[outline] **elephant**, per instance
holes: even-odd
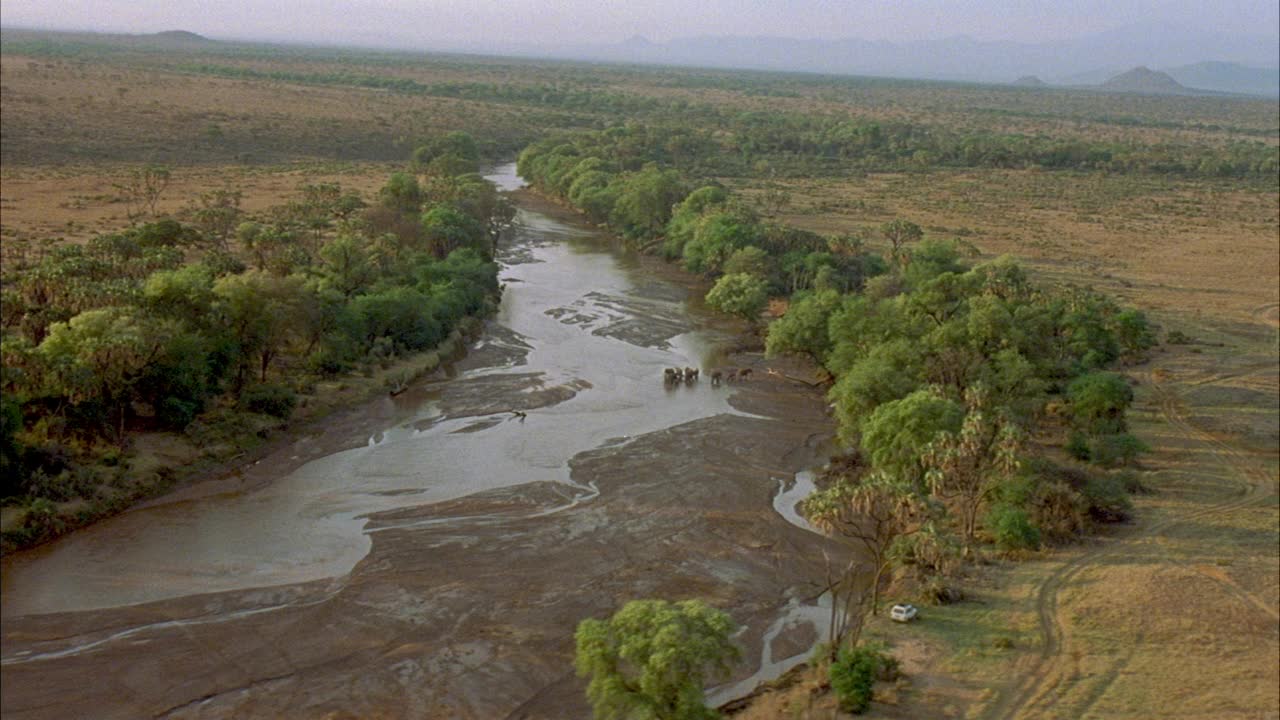
[[[737,372],[737,377],[739,381],[745,381],[749,379],[752,375],[753,371],[751,368],[742,368]]]
[[[698,380],[700,372],[697,368],[689,367],[684,368],[684,378],[686,382],[691,383]]]
[[[682,372],[677,368],[664,368],[664,383],[671,385],[679,384],[683,378]]]
[[[711,370],[710,375],[711,382],[712,386],[717,386],[721,384],[723,377],[723,371],[719,368]]]

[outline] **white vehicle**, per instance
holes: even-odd
[[[918,610],[913,604],[895,604],[891,609],[889,615],[892,620],[899,622],[909,622],[915,619],[918,614]]]

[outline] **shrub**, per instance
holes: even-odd
[[[1110,475],[1100,475],[1091,478],[1086,484],[1083,493],[1089,504],[1088,511],[1091,517],[1101,522],[1121,522],[1131,518],[1133,506],[1123,481],[1118,477]]]
[[[896,676],[898,668],[897,660],[886,656],[878,645],[864,645],[856,648],[842,648],[829,669],[831,685],[837,696],[841,710],[855,714],[861,714],[869,708],[872,699],[874,682],[878,679]]]
[[[1128,466],[1134,462],[1140,454],[1148,451],[1149,447],[1140,439],[1129,433],[1118,433],[1109,435],[1097,436],[1090,444],[1088,450],[1088,457],[1093,463],[1106,467]]]
[[[1042,540],[1046,538],[1053,541],[1065,541],[1083,532],[1086,526],[1088,504],[1082,495],[1065,482],[1056,480],[1039,483],[1026,506],[1031,514],[1030,519],[1039,530]]]
[[[288,419],[297,405],[297,397],[294,391],[286,387],[273,384],[260,384],[248,388],[240,395],[240,406],[247,411],[268,415],[282,419]]]
[[[1081,432],[1077,431],[1072,431],[1069,435],[1068,440],[1064,448],[1069,455],[1077,460],[1086,461],[1090,460],[1091,456],[1091,450],[1088,436]]]
[[[997,505],[990,511],[985,523],[1001,549],[1006,551],[1035,550],[1040,546],[1040,531],[1030,520],[1026,511],[1021,508],[1004,505]]]
[[[199,403],[194,401],[171,396],[163,399],[156,409],[156,416],[159,423],[167,428],[180,431],[186,428],[195,418],[201,408]]]

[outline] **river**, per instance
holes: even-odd
[[[687,277],[621,249],[609,238],[527,193],[521,195],[516,227],[500,245],[504,294],[497,314],[446,377],[423,382],[278,450],[207,494],[177,494],[3,561],[3,681],[0,692],[6,717],[98,716],[257,717],[333,712],[386,717],[581,717],[581,682],[571,675],[572,630],[580,618],[606,614],[631,597],[705,597],[743,622],[747,662],[714,697],[726,700],[805,652],[823,631],[819,599],[821,540],[793,511],[799,485],[779,481],[818,461],[829,428],[818,392],[772,373],[758,354],[731,354],[740,328],[703,308]],[[662,368],[726,364],[755,365],[759,380],[744,384],[664,386]],[[511,165],[488,176],[506,191],[520,188]]]

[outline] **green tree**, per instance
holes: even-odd
[[[695,599],[671,603],[660,600],[632,600],[606,621],[591,619],[581,621],[575,634],[577,674],[590,678],[587,693],[597,720],[701,720],[719,717],[715,711],[705,706],[703,688],[708,672],[727,673],[730,662],[737,660],[740,653],[729,639],[736,626],[728,615]]]
[[[823,362],[831,346],[828,330],[830,317],[841,306],[842,296],[834,290],[827,290],[793,298],[785,315],[769,325],[765,350],[771,357],[790,352],[810,354],[816,361]]]
[[[349,298],[375,281],[379,275],[379,270],[373,259],[369,246],[362,238],[348,234],[343,234],[325,244],[320,250],[321,263],[318,270],[328,286],[334,288],[345,298]]]
[[[487,252],[486,234],[484,227],[474,218],[462,212],[452,205],[438,205],[423,213],[421,220],[422,229],[430,251],[435,257],[443,259],[456,249],[468,247]]]
[[[456,175],[476,171],[480,155],[477,143],[471,135],[462,131],[454,131],[418,146],[412,154],[412,164],[416,170],[451,175]]]
[[[920,353],[914,343],[905,339],[893,339],[873,346],[866,356],[853,363],[846,372],[840,373],[837,381],[827,395],[834,405],[838,423],[838,433],[841,440],[847,446],[855,445],[864,422],[880,404],[906,396],[920,387]]]
[[[235,344],[240,362],[236,380],[237,389],[243,386],[248,368],[248,358],[257,355],[259,362],[259,380],[265,382],[271,363],[290,340],[303,330],[299,321],[300,307],[306,298],[303,279],[299,276],[277,277],[258,271],[251,271],[242,274],[224,277],[216,281],[213,287],[215,301],[214,308]]]
[[[684,267],[691,272],[716,272],[721,270],[728,259],[738,249],[752,244],[759,236],[759,228],[752,219],[735,212],[723,211],[704,214],[698,222],[691,238],[683,247]]]
[[[724,264],[723,271],[727,274],[743,273],[763,278],[769,277],[769,257],[765,251],[755,246],[747,246],[735,250]]]
[[[679,173],[673,170],[662,170],[655,164],[651,164],[625,178],[613,209],[613,219],[629,237],[653,237],[660,233],[672,216],[672,207],[686,195]]]
[[[862,425],[861,445],[875,469],[891,473],[917,485],[923,480],[925,470],[922,460],[922,452],[941,432],[958,432],[964,417],[964,408],[957,403],[944,397],[935,389],[926,388],[914,392],[900,399],[887,402],[877,407]]]
[[[741,317],[754,325],[768,302],[767,282],[761,278],[743,273],[722,276],[707,294],[706,302],[715,309]]]
[[[207,328],[210,322],[209,311],[213,301],[213,285],[215,280],[213,270],[202,263],[194,263],[175,270],[162,270],[149,275],[143,286],[144,306],[156,314],[185,322],[192,328]]]
[[[1132,389],[1122,376],[1114,373],[1094,372],[1075,379],[1067,388],[1067,393],[1072,419],[1077,428],[1091,435],[1101,435],[1123,433],[1127,427],[1125,414],[1134,397]]]
[[[123,434],[126,410],[135,384],[174,331],[173,323],[155,323],[139,318],[134,308],[115,306],[80,313],[65,323],[54,323],[37,350],[48,366],[47,379],[51,384],[47,391],[56,396],[65,396],[72,404],[99,403],[108,411],[118,411],[118,433]]]
[[[385,206],[405,214],[415,214],[420,211],[423,199],[422,190],[416,178],[408,173],[393,173],[384,187],[379,190],[379,196],[381,201]]]

